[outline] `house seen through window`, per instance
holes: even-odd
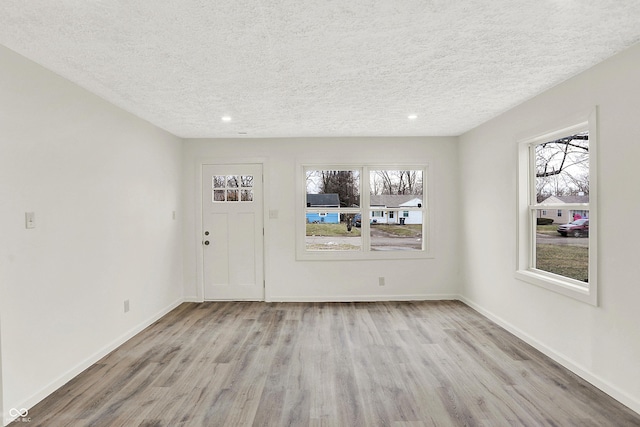
[[[405,170],[358,166],[359,167],[329,168],[304,167],[305,188],[305,252],[352,252],[365,253],[385,251],[425,252],[425,217],[427,212],[424,197],[424,168],[413,168]]]

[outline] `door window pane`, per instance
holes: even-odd
[[[214,190],[213,193],[213,201],[216,202],[224,202],[225,200],[225,190]]]
[[[227,176],[227,188],[235,188],[239,187],[239,176],[231,175],[233,176]]]
[[[226,181],[226,177],[224,176],[213,176],[212,181],[212,187],[215,188],[224,188],[225,186]]]
[[[240,177],[241,182],[241,186],[244,188],[253,187],[253,176],[244,176],[244,175]]]

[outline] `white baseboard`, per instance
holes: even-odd
[[[640,414],[640,401],[621,390],[588,370],[568,357],[554,350],[503,319],[461,295],[457,295],[456,298],[514,335],[541,352],[561,365],[571,371],[632,410]]]
[[[184,302],[184,298],[180,298],[159,311],[155,314],[117,338],[66,372],[22,402],[14,406],[17,408],[31,408],[62,386],[79,374],[91,366],[153,323],[161,318],[179,305]],[[7,426],[9,420],[4,420]]]
[[[403,294],[401,295],[357,295],[335,296],[272,296],[265,302],[365,302],[388,301],[414,301],[437,300],[453,300],[458,299],[458,295],[454,294],[421,294],[407,295]]]
[[[456,294],[423,294],[403,295],[357,295],[335,296],[265,296],[265,302],[363,302],[386,301],[412,301],[435,300],[456,300],[460,297]],[[192,296],[183,298],[183,302],[190,302],[197,303],[206,302],[201,298]]]

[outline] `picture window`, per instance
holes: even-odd
[[[424,257],[428,254],[427,235],[428,204],[425,196],[426,166],[396,167],[391,168],[366,165],[344,167],[328,166],[301,166],[304,193],[303,214],[299,217],[304,221],[298,229],[298,257],[305,259],[330,259],[407,258]]]

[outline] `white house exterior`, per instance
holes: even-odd
[[[371,204],[370,219],[382,224],[422,224],[422,210],[414,210],[410,208],[417,208],[422,206],[422,199],[413,195],[371,195],[370,206]]]
[[[589,195],[583,195],[579,196],[551,196],[541,202],[541,205],[556,205],[552,208],[538,210],[537,218],[548,218],[553,220],[557,224],[565,224],[574,220],[574,215],[578,214],[582,217],[588,217],[588,211],[572,209],[557,209],[558,204],[579,203],[589,203]]]

